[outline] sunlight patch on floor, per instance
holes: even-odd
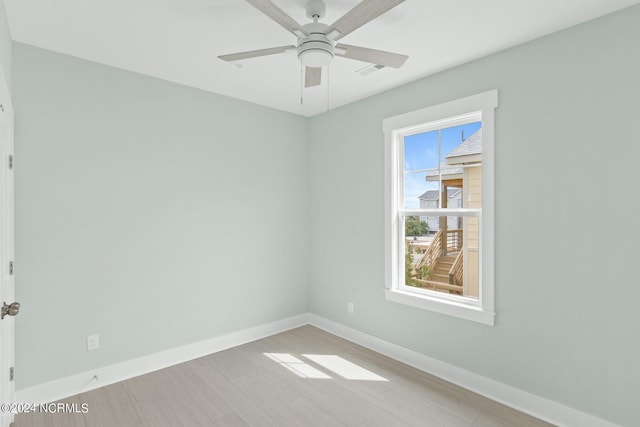
[[[368,370],[337,355],[321,355],[303,354],[304,357],[309,359],[319,365],[337,374],[346,379],[353,380],[376,381],[388,381],[388,380]]]
[[[332,378],[328,375],[288,353],[263,353],[269,358],[302,378],[323,379],[330,379]]]

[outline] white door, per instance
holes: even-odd
[[[3,74],[0,67],[0,305],[6,302],[10,306],[14,301],[14,258],[13,223],[13,111],[9,94]],[[10,308],[5,306],[2,311],[4,315],[0,322],[0,403],[3,404],[0,413],[0,427],[8,427],[13,420],[14,414],[6,410],[11,408],[6,405],[14,402],[14,382],[12,376],[12,369],[14,365],[14,316],[16,312],[16,305]]]

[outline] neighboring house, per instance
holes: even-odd
[[[429,208],[438,208],[439,198],[440,191],[436,190],[430,190],[419,196],[421,210],[422,209]],[[449,188],[448,191],[448,197],[447,206],[452,207],[462,207],[462,189]],[[424,217],[420,217],[421,221],[426,221],[429,228],[429,234],[435,234],[439,228],[439,221],[437,216],[425,216]],[[453,217],[448,217],[448,228],[452,229],[460,227],[457,218]]]

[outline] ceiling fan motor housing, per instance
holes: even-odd
[[[302,64],[309,67],[321,67],[329,64],[332,60],[334,56],[334,42],[327,37],[325,33],[328,27],[327,25],[319,23],[311,23],[303,26],[305,30],[309,35],[298,39],[297,49],[298,51],[298,57]]]

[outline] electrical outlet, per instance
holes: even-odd
[[[354,304],[353,302],[349,302],[348,305],[348,312],[349,314],[353,314],[354,312]]]
[[[97,335],[89,335],[91,336],[87,336],[87,351],[90,351],[95,350],[99,348],[99,336]]]

